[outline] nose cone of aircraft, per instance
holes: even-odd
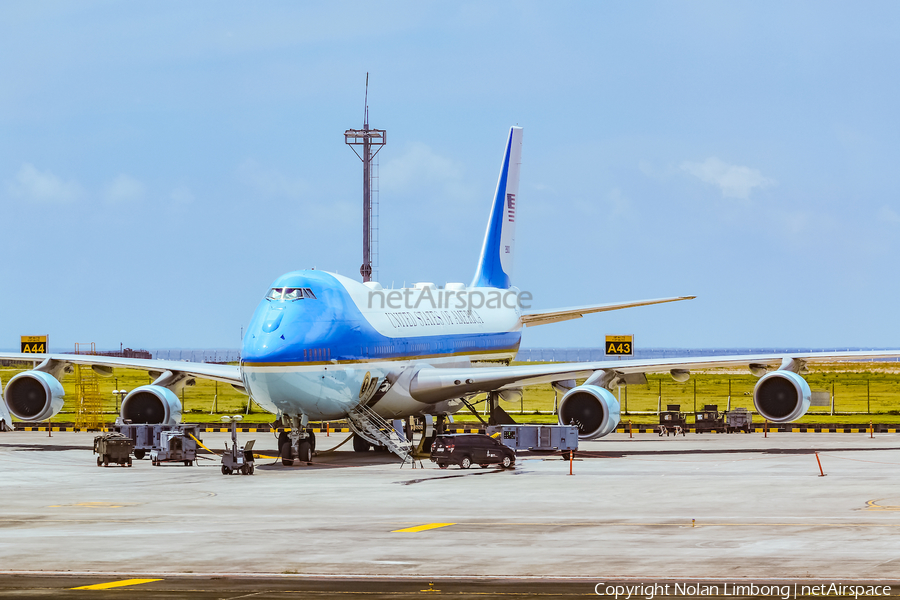
[[[277,335],[258,331],[248,333],[243,342],[241,357],[243,362],[252,363],[263,363],[278,362],[282,359],[286,346],[286,341]]]
[[[281,303],[274,303],[264,300],[258,307],[248,328],[243,341],[241,354],[243,362],[256,363],[283,362],[288,359],[286,355],[289,351],[290,341],[289,335],[291,328],[289,323],[291,307]]]

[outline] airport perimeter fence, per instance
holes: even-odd
[[[240,362],[240,349],[157,349],[151,351],[153,358],[159,360],[166,360],[196,362],[223,364]]]

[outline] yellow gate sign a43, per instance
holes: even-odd
[[[633,346],[633,335],[622,335],[618,336],[605,336],[605,353],[608,357],[612,355],[619,356],[633,356],[634,351]]]
[[[47,334],[42,336],[21,336],[21,353],[46,353],[48,346],[48,338]]]

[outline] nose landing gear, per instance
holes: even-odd
[[[283,431],[279,433],[279,449],[283,466],[292,466],[295,459],[299,459],[301,463],[312,465],[312,455],[315,450],[315,434],[308,426],[308,417],[304,415],[284,416],[284,421],[290,420],[290,432]]]

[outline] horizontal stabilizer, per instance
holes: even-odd
[[[524,313],[520,318],[520,323],[525,326],[532,326],[564,321],[583,317],[586,314],[616,310],[627,308],[694,299],[696,296],[684,296],[667,298],[605,304],[589,305],[559,309],[540,311],[532,311]]]

